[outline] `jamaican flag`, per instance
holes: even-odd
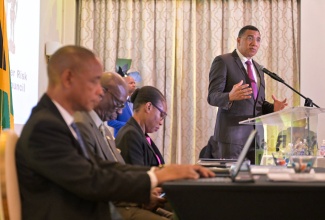
[[[9,128],[13,129],[14,124],[13,109],[12,97],[11,86],[11,81],[9,63],[9,55],[7,35],[6,16],[4,5],[4,0],[0,0],[0,134],[3,129]]]

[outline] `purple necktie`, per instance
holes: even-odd
[[[251,65],[252,65],[251,61],[249,60],[245,62],[247,66],[247,71],[251,84],[252,89],[253,91],[254,99],[256,100],[257,95],[258,93],[256,81],[254,78],[254,77]]]

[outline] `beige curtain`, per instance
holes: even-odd
[[[207,104],[208,77],[210,66],[215,56],[233,51],[236,47],[236,37],[241,27],[248,24],[254,25],[260,29],[262,40],[262,44],[258,53],[255,58],[258,62],[279,75],[290,85],[299,90],[299,0],[293,0],[178,0],[79,0],[79,20],[78,43],[95,51],[103,61],[105,70],[115,71],[116,58],[127,58],[132,59],[131,70],[138,70],[143,78],[142,85],[153,85],[163,92],[167,98],[168,114],[163,126],[158,132],[151,135],[163,154],[167,163],[195,163],[202,147],[206,145],[209,138],[213,134],[217,109]],[[281,99],[287,97],[291,106],[299,104],[299,97],[283,85],[266,76],[267,90],[267,97],[270,102],[272,93]]]

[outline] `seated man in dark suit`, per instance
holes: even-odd
[[[125,162],[118,151],[117,151],[114,139],[112,135],[105,125],[105,121],[116,118],[116,113],[120,113],[122,108],[119,108],[123,105],[118,105],[118,102],[123,103],[125,102],[127,93],[127,87],[122,77],[115,73],[108,72],[103,74],[101,78],[101,84],[104,90],[104,95],[102,100],[93,111],[87,112],[76,112],[74,116],[75,121],[79,128],[86,144],[92,149],[95,154],[99,156],[104,160],[122,163],[125,164]],[[155,210],[166,201],[164,198],[158,198],[162,188],[155,188],[152,194],[150,204],[140,204],[120,202],[115,204],[117,208],[125,220],[144,220],[142,219],[160,220],[167,219],[148,210]],[[142,207],[148,208],[144,210]],[[166,210],[164,213],[168,213]]]
[[[90,220],[107,220],[111,219],[108,201],[123,201],[141,203],[149,203],[151,194],[151,189],[167,181],[186,178],[198,179],[200,175],[207,177],[214,174],[202,167],[193,165],[172,165],[159,169],[136,166],[130,166],[118,163],[106,162],[94,155],[84,142],[79,130],[73,121],[73,114],[77,111],[91,111],[99,102],[104,94],[100,81],[103,72],[103,68],[98,58],[90,50],[77,46],[66,46],[61,48],[51,56],[48,65],[49,84],[46,92],[33,110],[22,131],[16,147],[16,160],[22,207],[22,218],[26,220],[30,219],[35,220],[81,219]]]

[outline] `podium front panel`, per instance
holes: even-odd
[[[259,141],[256,141],[255,148],[256,159],[255,164],[264,163],[261,165],[267,165],[274,164],[272,160],[263,160],[263,157],[270,158],[273,152],[276,152],[286,158],[290,157],[292,155],[317,155],[318,148],[317,139],[318,115],[325,112],[325,108],[295,107],[289,108],[276,112],[240,122],[240,124],[254,125],[256,130],[258,130],[259,137]]]

